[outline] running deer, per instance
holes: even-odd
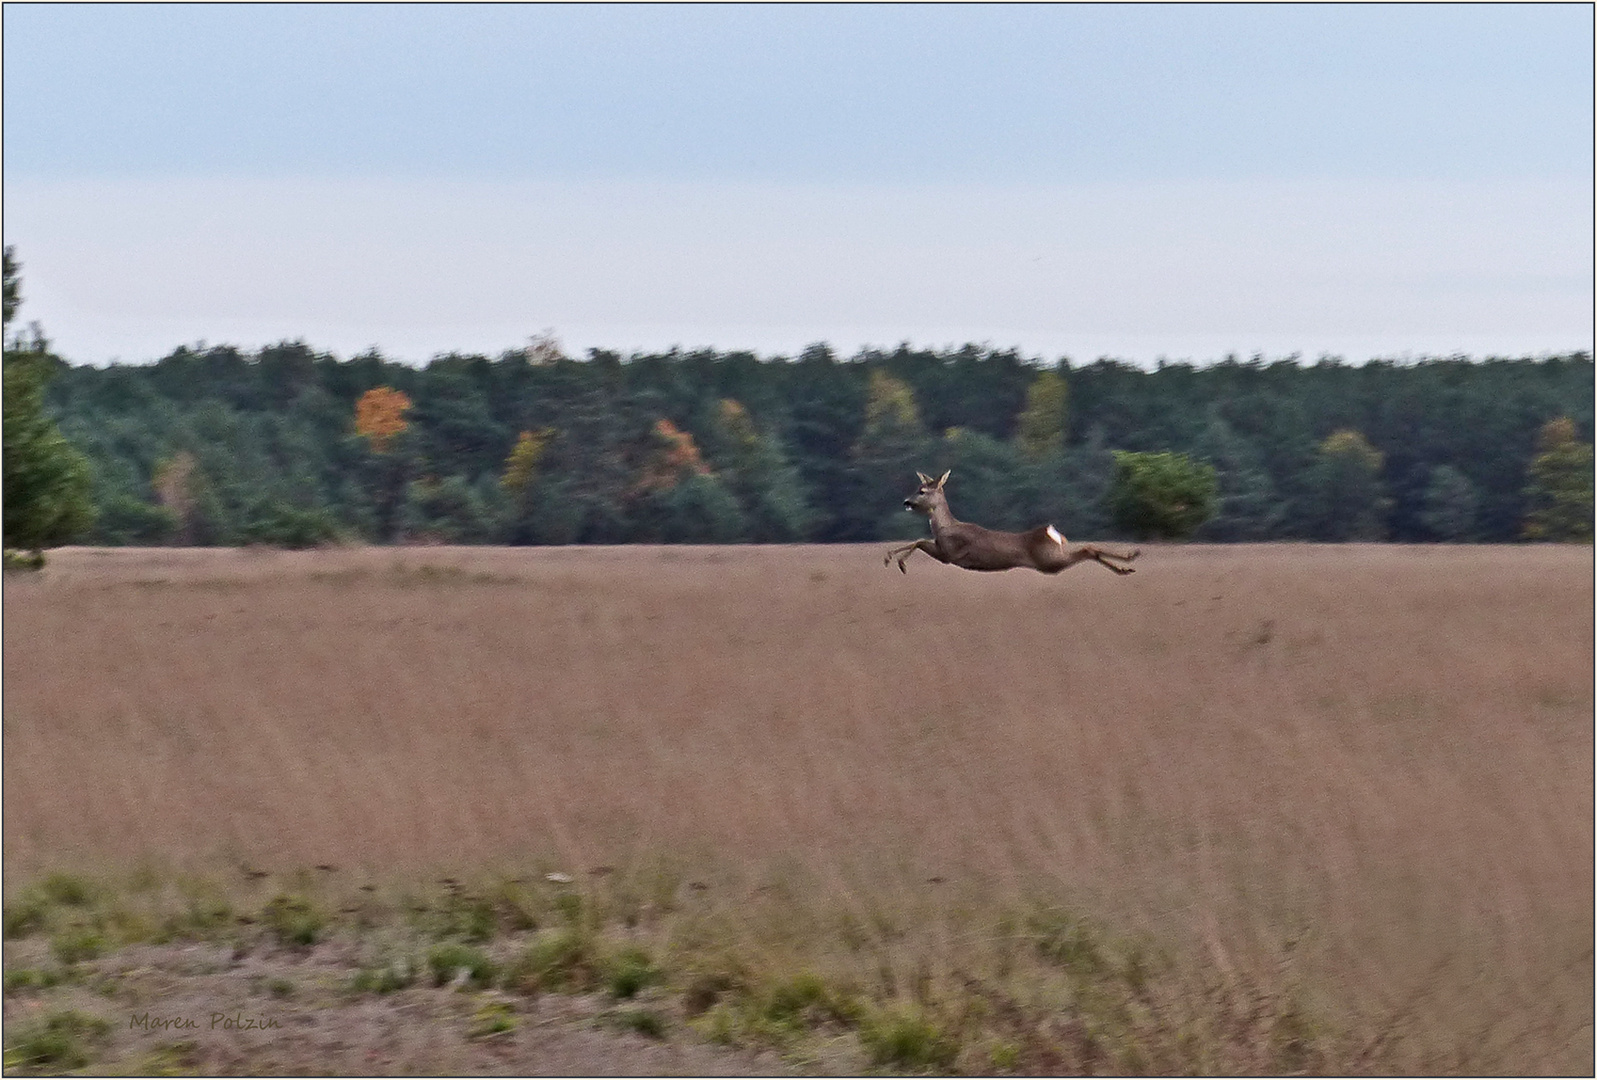
[[[996,531],[957,520],[950,510],[944,490],[950,471],[935,480],[917,471],[921,484],[913,496],[905,500],[905,508],[928,515],[933,536],[889,551],[883,563],[888,566],[896,557],[900,571],[906,573],[905,561],[918,549],[941,562],[976,571],[997,571],[1026,566],[1047,574],[1057,573],[1089,559],[1120,575],[1131,574],[1135,569],[1115,563],[1133,561],[1140,553],[1137,549],[1123,555],[1088,544],[1067,552],[1066,539],[1051,524],[1019,533]]]

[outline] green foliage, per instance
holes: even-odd
[[[266,499],[250,508],[238,531],[240,540],[247,544],[256,544],[295,549],[309,548],[335,541],[339,535],[338,526],[331,516],[324,511],[297,507],[276,499]]]
[[[197,1042],[193,1040],[180,1040],[157,1047],[145,1055],[142,1064],[142,1071],[147,1075],[159,1077],[176,1077],[197,1075],[199,1069],[197,1063]]]
[[[1192,535],[1214,513],[1217,491],[1216,473],[1213,466],[1194,461],[1184,454],[1115,451],[1116,471],[1109,497],[1109,507],[1117,525],[1136,538],[1183,539]]]
[[[428,953],[428,965],[435,986],[441,986],[458,978],[463,978],[470,986],[490,986],[496,974],[496,968],[482,948],[458,942],[446,942],[436,946]]]
[[[1450,465],[1441,465],[1433,469],[1424,496],[1424,508],[1419,518],[1435,538],[1442,541],[1465,542],[1476,538],[1479,497],[1475,486],[1463,472]]]
[[[907,479],[913,477],[930,447],[911,388],[906,383],[878,370],[870,374],[864,429],[852,451],[859,502],[871,512],[853,526],[859,539],[885,537],[897,539],[907,534],[918,535],[924,532],[924,524],[904,514],[902,507]]]
[[[3,527],[5,548],[38,551],[66,543],[87,530],[95,520],[91,497],[91,469],[88,459],[65,439],[44,409],[45,386],[64,362],[52,354],[37,323],[26,342],[8,331],[21,302],[20,269],[13,246],[6,246],[3,259],[3,346],[3,449]]]
[[[431,931],[439,938],[457,938],[470,943],[488,942],[494,935],[498,920],[495,902],[487,896],[461,892],[453,892],[437,909]]]
[[[1184,454],[1216,469],[1215,513],[1194,535],[1211,540],[1375,537],[1434,540],[1465,526],[1468,492],[1444,466],[1467,478],[1476,496],[1470,535],[1486,541],[1516,540],[1563,498],[1529,476],[1539,426],[1564,414],[1589,446],[1593,395],[1591,358],[1348,364],[1225,360],[1205,367],[1166,363],[1151,372],[1113,361],[1047,368],[1011,353],[980,349],[863,351],[847,360],[816,344],[794,360],[709,351],[571,359],[543,347],[488,357],[445,355],[418,369],[369,354],[342,361],[291,341],[246,354],[229,347],[177,350],[153,364],[95,369],[50,362],[42,413],[89,460],[90,494],[100,523],[83,537],[100,543],[307,543],[336,534],[385,542],[544,543],[872,541],[925,528],[900,506],[913,471],[956,470],[956,514],[989,527],[1024,528],[1050,521],[1073,538],[1106,538],[1121,531],[1106,501],[1117,469],[1112,451]],[[356,431],[359,401],[378,387],[412,402],[382,446]],[[1380,461],[1372,481],[1365,453],[1337,432],[1355,431]]]
[[[283,945],[309,947],[317,941],[325,924],[325,916],[308,898],[298,895],[280,894],[267,905],[263,912],[263,922]]]
[[[809,1026],[822,1022],[850,1023],[859,1018],[861,1007],[852,995],[838,990],[816,973],[801,971],[758,988],[757,1009],[762,1018],[775,1023]]]
[[[352,978],[350,988],[355,993],[375,993],[381,995],[406,989],[415,984],[418,976],[418,965],[410,956],[400,955],[376,966],[362,967]]]
[[[3,567],[5,571],[19,571],[24,572],[41,570],[45,564],[45,557],[41,551],[28,552],[16,551],[5,549],[3,553]]]
[[[586,990],[598,984],[602,969],[602,961],[592,936],[580,928],[570,927],[540,933],[507,968],[504,982],[507,988],[530,994],[541,991]]]
[[[473,1015],[472,1021],[468,1031],[468,1038],[479,1039],[505,1034],[514,1031],[519,1023],[514,1009],[508,1002],[489,1000],[480,1005]]]
[[[629,1009],[617,1011],[609,1017],[609,1023],[620,1030],[639,1034],[652,1039],[661,1039],[665,1038],[666,1024],[665,1019],[656,1011],[648,1009]]]
[[[807,504],[799,472],[789,461],[779,439],[758,433],[747,410],[734,399],[721,399],[714,411],[714,417],[708,426],[710,452],[723,482],[737,501],[744,520],[746,537],[755,542],[791,542],[807,538],[814,516]]]
[[[960,1051],[958,1041],[922,1009],[912,1005],[897,1005],[872,1014],[861,1024],[859,1036],[872,1064],[881,1067],[947,1072]]]
[[[725,543],[737,540],[744,534],[745,522],[742,510],[733,494],[719,478],[711,474],[693,473],[668,488],[648,495],[640,512],[645,538],[667,543]]]
[[[61,1010],[35,1020],[7,1025],[4,1059],[7,1073],[57,1072],[84,1068],[91,1062],[95,1046],[105,1040],[111,1025],[105,1020],[72,1010]]]
[[[25,938],[40,931],[45,926],[50,906],[49,900],[37,889],[27,889],[3,906],[3,935],[6,940]]]
[[[36,969],[8,966],[4,970],[4,993],[8,995],[17,992],[33,990],[44,990],[59,984],[62,980],[62,973],[52,969]]]
[[[1565,416],[1545,423],[1538,437],[1537,455],[1530,464],[1526,495],[1529,506],[1524,528],[1525,539],[1590,543],[1593,538],[1593,449],[1591,444],[1578,442],[1574,423]]]
[[[39,889],[46,899],[54,903],[72,907],[85,907],[91,903],[94,895],[93,887],[84,879],[76,875],[58,872],[48,875],[39,885]]]
[[[954,428],[945,434],[941,451],[932,464],[933,476],[950,469],[949,495],[959,517],[999,529],[1019,530],[1035,526],[1041,486],[1037,481],[1036,464],[1027,460],[1018,446],[966,428]],[[901,506],[896,506],[897,513],[916,524],[914,535],[925,535],[924,519],[917,514],[905,513]],[[914,487],[914,477],[906,477],[899,501]]]
[[[116,546],[127,545],[160,545],[171,541],[177,533],[180,524],[175,514],[165,507],[152,504],[129,494],[119,492],[111,495],[100,504],[95,528],[88,538],[91,542]]]
[[[91,923],[77,922],[58,930],[51,938],[51,951],[61,964],[70,965],[99,956],[106,949],[106,941],[99,928]]]
[[[41,345],[27,349],[7,349],[4,354],[3,425],[4,540],[6,547],[36,551],[65,544],[92,526],[94,514],[89,463],[83,454],[66,441],[44,411],[44,388],[57,361]]]
[[[1284,516],[1285,508],[1276,490],[1275,483],[1253,446],[1216,412],[1199,437],[1193,453],[1215,467],[1218,485],[1216,513],[1195,533],[1201,539],[1225,542],[1240,542],[1266,540],[1278,535]]]
[[[636,946],[626,946],[607,959],[605,977],[607,990],[614,997],[620,999],[632,998],[649,985],[659,980],[661,974],[646,949]]]
[[[1027,391],[1026,407],[1018,419],[1016,440],[1025,455],[1034,460],[1039,460],[1062,451],[1065,443],[1068,388],[1064,378],[1058,371],[1046,370],[1038,374]]]
[[[20,284],[20,265],[15,258],[14,246],[6,245],[3,252],[3,325],[8,327],[14,318],[21,301]]]
[[[1386,518],[1392,506],[1382,480],[1383,456],[1358,430],[1342,429],[1332,433],[1319,445],[1317,459],[1308,476],[1311,536],[1316,539],[1337,541],[1385,539],[1387,533]]]
[[[489,529],[489,513],[478,493],[464,477],[456,475],[439,480],[424,479],[413,482],[409,488],[404,514],[404,531],[409,537],[429,539],[445,543],[459,543],[484,540]]]

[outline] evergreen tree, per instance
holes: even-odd
[[[1385,539],[1386,533],[1386,516],[1392,506],[1380,477],[1384,458],[1359,431],[1344,429],[1332,433],[1319,446],[1318,459],[1308,475],[1311,538],[1336,541]]]
[[[1529,483],[1525,491],[1529,507],[1523,534],[1526,539],[1581,542],[1593,541],[1593,449],[1591,444],[1577,441],[1575,424],[1566,416],[1548,421],[1542,428],[1537,443],[1538,453],[1529,466]]]
[[[852,539],[866,540],[906,538],[921,535],[925,523],[907,520],[902,510],[905,482],[914,476],[930,448],[911,387],[880,369],[870,374],[864,430],[852,451],[859,495]]]
[[[1474,485],[1463,472],[1450,465],[1441,465],[1431,470],[1429,483],[1424,493],[1424,507],[1419,517],[1435,539],[1450,542],[1466,542],[1476,538],[1479,497]]]
[[[83,455],[63,438],[55,424],[45,415],[43,405],[44,385],[56,360],[43,347],[31,347],[4,351],[3,408],[4,546],[36,552],[65,544],[92,526],[94,518],[89,464]]]
[[[19,267],[11,247],[4,248],[4,290],[3,405],[3,527],[5,547],[34,552],[33,565],[42,565],[42,550],[67,543],[93,525],[90,464],[83,454],[66,440],[44,410],[45,383],[65,364],[52,353],[36,324],[29,340],[13,340],[9,327],[21,302]]]
[[[720,399],[710,428],[713,457],[718,466],[718,474],[738,502],[745,525],[747,539],[757,542],[791,542],[806,539],[813,516],[806,503],[799,473],[786,457],[780,441],[772,435],[760,435],[746,409],[735,399]]]
[[[944,469],[952,469],[950,488],[962,519],[993,528],[1015,531],[1038,525],[1038,493],[1036,468],[1016,443],[1003,442],[982,433],[956,427],[945,434],[942,446],[930,463],[930,471],[939,476]],[[904,486],[906,495],[914,482],[907,481]]]
[[[1239,437],[1226,421],[1216,412],[1195,447],[1195,455],[1215,467],[1217,483],[1216,513],[1194,534],[1203,539],[1224,542],[1264,541],[1276,535],[1284,515],[1284,508],[1268,472],[1258,460],[1258,455],[1247,441]]]

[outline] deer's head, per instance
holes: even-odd
[[[921,482],[916,492],[904,502],[906,509],[929,515],[933,512],[934,507],[940,503],[946,504],[943,488],[952,470],[945,472],[941,477],[935,480],[922,473],[916,472]]]

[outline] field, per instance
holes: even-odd
[[[68,1030],[94,1069],[406,1071],[944,1071],[1578,1073],[1593,1072],[1593,559],[1590,547],[1268,546],[1153,546],[1125,579],[1087,564],[1061,576],[966,573],[917,557],[906,576],[882,566],[882,547],[347,549],[310,552],[62,549],[39,575],[7,575],[4,599],[4,795],[7,1064],[24,1069],[71,1063],[18,1042]],[[135,1013],[209,1012],[275,1017],[283,1029],[217,1038],[128,1029]],[[375,1015],[406,1000],[426,1019],[400,1058]],[[572,1060],[551,1055],[553,1033],[601,1040]]]

